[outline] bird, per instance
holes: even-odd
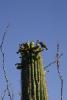
[[[37,44],[40,44],[41,47],[46,49],[47,51],[48,49],[44,43],[38,40],[37,39]]]

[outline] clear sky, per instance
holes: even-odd
[[[66,54],[67,48],[67,10],[67,1],[65,0],[0,0],[0,43],[2,38],[5,28],[8,23],[10,23],[10,27],[8,29],[7,35],[6,35],[4,43],[3,50],[5,53],[5,67],[9,81],[9,85],[14,94],[14,100],[20,100],[20,71],[16,69],[16,68],[15,64],[19,62],[19,55],[16,54],[17,50],[18,52],[18,47],[19,43],[21,43],[27,41],[27,40],[32,41],[32,40],[35,41],[39,39],[41,41],[45,42],[48,48],[48,49],[47,53],[45,50],[43,53],[43,60],[44,66],[47,65],[55,59],[56,52],[56,48],[57,40],[60,44],[60,53],[64,52],[63,53],[63,56],[61,57],[60,62],[61,70],[63,75],[64,83],[63,100],[66,100],[67,96],[66,89],[67,91],[67,85],[66,87],[67,81],[66,75],[67,71],[67,60],[66,62],[67,56],[67,52]],[[54,64],[52,67],[48,69],[50,71],[46,73],[46,77],[48,89],[49,100],[59,100],[60,92],[60,81],[59,81],[56,69],[56,65]],[[6,85],[5,82],[3,74],[2,65],[2,56],[0,51],[0,98]],[[7,100],[7,98],[4,99]]]

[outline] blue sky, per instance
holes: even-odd
[[[60,60],[60,64],[62,73],[63,74],[64,84],[63,99],[66,100],[67,96],[66,94],[67,86],[66,88],[67,81],[66,77],[67,69],[66,64],[67,66],[67,60],[66,62],[67,57],[66,53],[67,49],[67,42],[66,44],[67,38],[67,1],[65,0],[0,0],[0,43],[6,26],[9,22],[10,23],[10,27],[8,29],[7,34],[5,38],[3,49],[3,50],[5,53],[5,67],[9,81],[10,88],[13,90],[15,100],[20,100],[20,95],[19,97],[20,91],[20,71],[16,69],[15,63],[19,62],[19,55],[16,54],[17,50],[18,51],[18,44],[24,42],[28,40],[30,41],[34,40],[35,41],[39,39],[40,40],[46,43],[48,49],[47,53],[45,50],[43,53],[43,61],[44,65],[47,65],[55,59],[56,52],[56,48],[57,40],[60,44],[60,53],[63,52],[63,55]],[[47,69],[50,71],[46,74],[46,77],[48,89],[49,100],[59,100],[60,92],[60,82],[59,82],[57,73],[56,69],[56,65],[54,63],[51,68]],[[0,52],[0,54],[0,75],[0,92],[3,92],[4,89],[6,84],[4,79],[2,67],[2,56]],[[7,97],[4,99],[7,100]]]

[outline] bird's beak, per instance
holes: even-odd
[[[48,48],[45,49],[48,50]]]

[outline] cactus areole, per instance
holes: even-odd
[[[41,46],[41,45],[36,42],[37,43],[32,42],[28,43],[30,42],[25,42],[27,43],[20,44],[19,49],[17,53],[21,53],[20,54],[21,63],[17,63],[17,69],[20,69],[21,71],[21,100],[48,100],[48,97],[46,83],[45,76],[44,72],[45,74],[43,67],[41,53],[45,48]]]

